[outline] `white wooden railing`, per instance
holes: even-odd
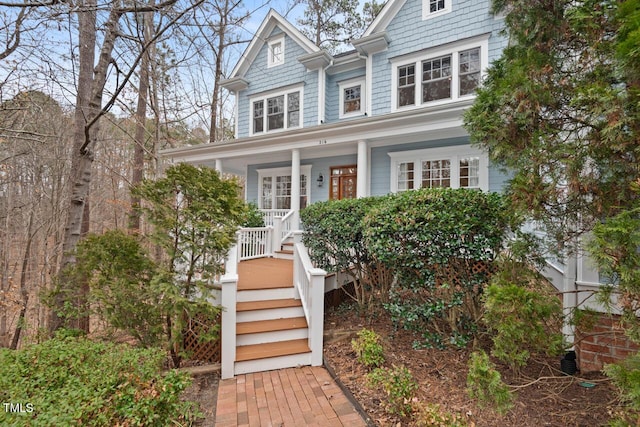
[[[236,243],[229,251],[225,264],[225,273],[220,279],[220,283],[222,288],[221,297],[221,304],[223,308],[221,322],[223,327],[221,329],[221,347],[222,351],[221,360],[221,375],[223,379],[233,378],[234,374],[234,367],[236,356],[236,311],[237,295],[238,273],[237,267],[238,261],[238,244]]]
[[[288,209],[260,209],[261,214],[262,212],[263,219],[265,226],[274,226],[274,217],[283,217],[291,211]]]
[[[293,278],[295,287],[300,297],[307,322],[309,331],[309,347],[312,352],[311,360],[312,366],[322,366],[323,333],[324,311],[324,289],[326,272],[322,269],[314,268],[310,259],[306,248],[302,242],[301,238],[302,232],[294,232],[294,242]]]
[[[265,227],[245,228],[240,228],[237,234],[237,241],[238,259],[239,261],[271,256],[273,253],[273,245],[272,241],[274,236],[274,229],[270,226]]]

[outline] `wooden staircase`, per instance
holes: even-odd
[[[234,371],[235,375],[311,364],[311,351],[308,344],[309,330],[302,306],[293,284],[292,261],[284,259],[265,258],[240,263],[236,309],[236,353]]]
[[[293,243],[292,239],[288,238],[283,244],[282,242],[281,249],[276,251],[275,252],[274,257],[278,259],[294,260],[293,259],[293,247],[294,243]]]

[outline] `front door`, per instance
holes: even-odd
[[[356,198],[357,190],[357,167],[354,165],[350,166],[331,167],[330,171],[331,175],[330,180],[330,200],[337,200],[345,198]]]

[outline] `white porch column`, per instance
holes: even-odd
[[[368,196],[367,187],[368,163],[368,149],[366,141],[362,140],[358,141],[357,152],[357,190],[356,194],[357,198],[360,198]]]
[[[215,170],[220,174],[222,174],[222,160],[220,159],[216,159],[215,162]]]
[[[300,192],[301,192],[300,183],[300,151],[297,149],[293,149],[292,152],[291,179],[291,210],[294,211],[291,228],[293,230],[298,230],[299,228]]]

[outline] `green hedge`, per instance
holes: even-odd
[[[83,338],[59,337],[19,350],[0,350],[0,402],[13,404],[13,410],[22,409],[22,413],[9,411],[7,407],[0,409],[0,426],[100,426],[124,425],[137,426],[160,426],[173,425],[180,420],[185,426],[193,415],[193,409],[191,404],[180,401],[179,396],[191,380],[185,375],[172,370],[163,375],[161,368],[167,354],[159,349],[138,349],[127,346],[92,341]]]
[[[441,347],[449,342],[458,345],[464,345],[473,333],[482,314],[481,294],[489,278],[490,268],[474,272],[474,266],[484,263],[489,265],[500,251],[509,231],[518,225],[506,199],[498,194],[466,189],[420,189],[389,197],[367,216],[363,224],[366,244],[372,256],[394,271],[396,279],[388,308],[396,325],[422,332],[425,344]]]
[[[358,199],[347,199],[315,203],[301,211],[301,218],[305,231],[303,239],[316,266],[330,272],[344,272],[351,276],[356,286],[352,296],[362,309],[367,307],[375,295],[378,299],[385,300],[391,280],[388,270],[373,257],[364,239],[364,220],[365,216],[384,201],[386,197],[370,197]]]

